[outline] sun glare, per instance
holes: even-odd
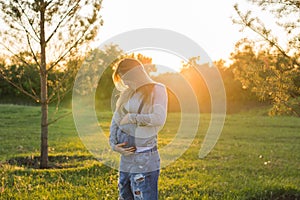
[[[175,54],[171,52],[158,49],[154,50],[141,50],[134,52],[137,54],[139,53],[145,56],[152,58],[152,63],[156,65],[157,71],[155,74],[165,73],[169,72],[172,73],[179,72],[182,66],[182,62],[185,61],[184,59]]]

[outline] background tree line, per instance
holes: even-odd
[[[271,53],[264,49],[255,52],[255,44],[247,39],[243,39],[236,44],[236,48],[231,57],[233,62],[230,66],[226,66],[223,60],[216,61],[213,66],[206,64],[199,65],[197,58],[191,58],[188,63],[183,63],[180,73],[166,73],[154,75],[153,79],[168,85],[174,85],[181,90],[185,90],[185,86],[178,84],[182,78],[187,79],[197,98],[201,112],[210,112],[211,101],[209,92],[204,79],[197,71],[195,67],[200,68],[208,74],[212,67],[217,67],[222,77],[227,97],[227,113],[233,113],[258,107],[265,105],[270,105],[269,115],[290,115],[299,116],[300,82],[300,71],[296,68],[290,68],[285,66],[291,66],[290,60],[278,53]],[[111,107],[111,100],[114,87],[111,77],[113,72],[112,68],[115,63],[107,63],[113,57],[136,57],[145,65],[147,70],[150,74],[157,70],[151,58],[138,54],[124,55],[123,51],[116,45],[111,45],[102,50],[96,48],[87,54],[87,58],[92,56],[95,61],[95,65],[108,66],[100,78],[96,92],[96,108],[109,110]],[[70,60],[63,71],[59,70],[53,70],[48,76],[49,92],[55,95],[51,104],[55,106],[59,104],[70,108],[71,100],[72,87],[77,70],[81,65],[85,57],[75,60]],[[29,65],[24,65],[20,62],[12,60],[11,64],[5,64],[3,57],[0,69],[7,79],[16,84],[25,91],[30,91],[34,94],[38,94],[40,87],[38,69],[33,62]],[[7,103],[31,105],[36,105],[40,104],[28,96],[2,78],[0,81],[0,103]],[[169,93],[169,111],[180,111],[180,106],[178,100],[170,90]],[[57,80],[62,78],[66,73],[68,74],[67,81],[57,84]],[[59,93],[57,90],[53,85],[59,85]],[[26,56],[25,52],[18,56]]]
[[[267,84],[258,87],[254,87],[252,82],[259,81],[265,81],[267,77],[273,81],[269,84],[281,84],[282,80],[275,77],[272,80],[270,76],[275,74],[273,67],[264,73],[257,71],[261,63],[272,62],[277,59],[271,56],[273,55],[264,56],[260,58],[254,59],[255,55],[248,43],[244,42],[242,44],[248,47],[246,49],[238,50],[232,54],[235,58],[239,58],[230,67],[225,66],[225,62],[221,60],[215,62],[213,67],[217,67],[222,77],[227,97],[227,109],[228,113],[232,113],[258,106],[272,104],[272,95],[264,88]],[[184,86],[178,85],[179,79],[183,78],[189,81],[200,106],[202,112],[210,112],[210,95],[203,77],[196,71],[195,67],[199,67],[207,73],[213,68],[207,64],[198,65],[196,59],[192,57],[188,63],[183,63],[182,70],[178,73],[164,73],[153,76],[153,79],[168,85],[177,84],[176,87],[181,88],[181,90],[185,90]],[[111,78],[113,70],[112,69],[114,63],[108,63],[111,57],[122,57],[124,53],[117,45],[106,46],[105,50],[96,49],[87,54],[89,58],[92,54],[96,65],[108,66],[100,78],[96,92],[96,108],[109,110],[114,86]],[[34,62],[31,67],[17,63],[8,65],[2,62],[0,66],[3,72],[9,80],[19,84],[21,88],[37,93],[40,89],[38,68],[34,67]],[[13,103],[31,105],[38,105],[39,102],[35,102],[29,97],[21,92],[10,84],[5,79],[0,79],[0,99],[1,103]],[[65,70],[69,69],[73,70],[67,81],[60,85],[60,89],[63,95],[52,102],[53,107],[59,103],[66,107],[70,108],[71,102],[71,89],[76,73],[74,73],[75,69],[79,68],[84,60],[84,56],[81,59],[69,62]],[[140,54],[136,55],[132,54],[126,56],[138,58],[141,62],[145,64],[149,73],[156,71],[156,67],[152,63],[152,59]],[[180,111],[178,100],[169,90],[169,111]],[[55,80],[64,75],[66,71],[55,70],[49,73],[48,84],[53,85]],[[299,88],[299,74],[294,73],[294,79],[288,79],[288,85],[292,88]],[[299,92],[291,89],[295,99],[299,98]],[[243,67],[249,70],[245,75],[240,67]],[[258,77],[248,77],[252,70],[253,75]],[[277,90],[275,86],[271,88],[276,92]],[[255,69],[251,69],[248,65],[255,67]],[[236,45],[240,46],[241,42]],[[51,86],[49,92],[51,93]],[[260,52],[260,55],[264,52]]]

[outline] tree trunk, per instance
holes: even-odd
[[[41,151],[40,164],[40,168],[47,168],[48,166],[48,112],[47,93],[47,75],[41,75]]]
[[[45,26],[44,28],[45,22],[45,4],[44,0],[40,0],[40,37],[41,57],[40,70],[41,92],[41,149],[40,164],[40,168],[47,168],[48,166],[48,101],[47,78],[46,57],[46,52],[45,31]]]

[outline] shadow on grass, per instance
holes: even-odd
[[[285,188],[279,187],[277,188],[266,188],[262,193],[254,195],[248,199],[270,200],[299,200],[300,198],[300,190],[298,190],[294,188]]]
[[[91,155],[78,155],[80,156],[75,155],[71,156],[63,155],[58,155],[54,156],[49,156],[48,159],[48,169],[57,169],[74,168],[82,166],[85,162],[90,161],[98,161]],[[24,157],[15,157],[8,160],[1,164],[7,164],[13,166],[23,167],[26,168],[39,169],[40,167],[40,157],[31,156],[28,156]]]

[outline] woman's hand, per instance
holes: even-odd
[[[135,150],[136,152],[136,147],[131,147],[125,148],[123,147],[127,144],[125,142],[123,143],[117,144],[114,146],[114,150],[120,153],[121,154],[126,156],[134,154]]]

